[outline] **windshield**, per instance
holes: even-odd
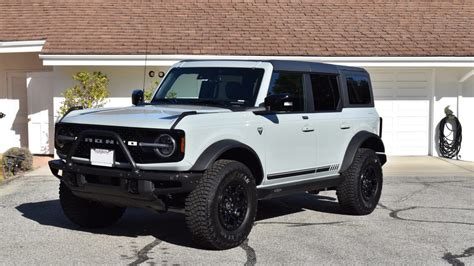
[[[195,104],[227,106],[254,106],[259,87],[264,73],[264,69],[238,68],[200,68],[174,68],[170,71],[152,100],[152,103]]]

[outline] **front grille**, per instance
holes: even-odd
[[[159,135],[164,133],[169,134],[175,139],[177,144],[184,135],[184,132],[180,130],[169,130],[151,129],[137,128],[121,127],[105,126],[63,123],[56,124],[56,134],[66,134],[70,136],[77,137],[82,131],[89,130],[96,130],[111,131],[117,133],[126,144],[130,141],[137,142],[147,142],[152,143],[157,139]],[[128,163],[127,159],[114,138],[101,136],[87,135],[80,142],[76,150],[72,156],[90,159],[90,150],[93,148],[115,150],[115,162]],[[160,157],[153,149],[148,147],[130,146],[126,145],[133,159],[137,163],[148,163],[171,162],[176,162],[182,160],[185,155],[178,150],[173,155],[167,158]],[[61,153],[66,155],[70,152],[73,142],[67,142],[62,148],[56,145],[56,147]],[[109,140],[108,143],[96,143],[94,139]],[[87,143],[86,138],[93,140]],[[113,139],[114,144],[110,144]]]

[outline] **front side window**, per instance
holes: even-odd
[[[287,93],[294,97],[293,107],[293,111],[304,111],[305,109],[304,99],[303,80],[303,73],[281,72],[275,72],[273,73],[268,93],[268,95]]]
[[[369,82],[368,76],[355,74],[356,75],[349,75],[346,77],[347,83],[347,87],[349,99],[349,103],[355,105],[364,105],[371,104],[372,99],[371,98]]]
[[[254,106],[259,87],[264,73],[264,69],[230,68],[175,68],[170,71],[152,100],[153,103],[195,104],[231,106]]]
[[[336,111],[339,105],[340,99],[339,89],[336,75],[318,74],[310,74],[311,80],[315,111]]]

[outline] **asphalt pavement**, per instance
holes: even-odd
[[[359,264],[462,265],[474,265],[474,164],[444,160],[428,157],[393,157],[385,170],[385,178],[381,201],[377,209],[369,216],[352,216],[344,214],[339,207],[334,191],[322,192],[318,195],[302,194],[259,202],[257,221],[247,241],[237,248],[223,251],[202,250],[193,243],[186,228],[183,215],[174,213],[158,214],[143,210],[129,209],[117,224],[109,228],[97,230],[84,230],[68,221],[63,214],[58,201],[58,180],[49,174],[48,168],[41,168],[8,183],[0,186],[0,264],[8,265],[51,264],[60,265],[83,264],[109,264],[178,265],[182,264],[271,265]]]

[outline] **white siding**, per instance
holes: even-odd
[[[0,153],[11,147],[27,146],[28,142],[28,136],[26,123],[28,114],[26,111],[27,107],[26,96],[26,73],[33,71],[49,71],[53,68],[43,66],[41,61],[38,57],[38,53],[14,53],[10,54],[0,54],[0,112],[6,113],[6,117],[0,120]],[[15,83],[11,86],[18,89],[9,92],[8,86],[8,82]],[[21,107],[24,112],[19,112]]]

